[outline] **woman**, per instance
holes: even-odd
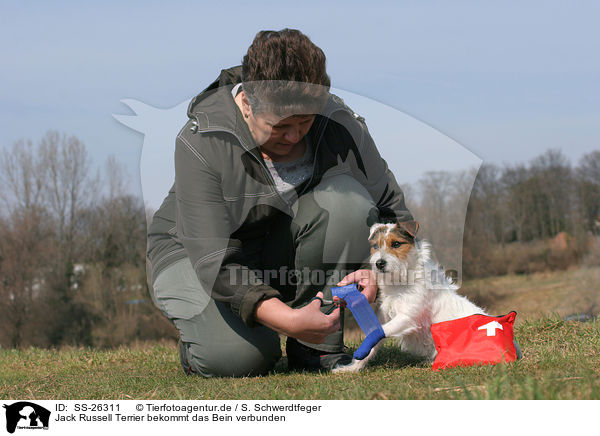
[[[191,101],[188,111],[189,120],[177,136],[175,155],[175,183],[154,217],[148,233],[148,258],[150,262],[155,303],[180,331],[180,357],[185,373],[212,376],[242,376],[263,374],[271,370],[281,355],[279,333],[288,336],[286,349],[291,369],[327,370],[351,360],[344,352],[340,310],[313,297],[331,301],[330,285],[358,282],[371,303],[378,291],[369,271],[359,266],[368,255],[368,226],[377,221],[410,219],[400,188],[377,151],[362,119],[329,92],[330,82],[325,69],[325,54],[298,30],[259,31],[240,66],[223,71],[217,80]]]

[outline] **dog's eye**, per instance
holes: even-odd
[[[399,248],[402,244],[403,246],[403,242],[397,241],[393,241],[391,244],[391,248]]]
[[[379,245],[377,244],[373,244],[373,249],[377,250],[378,248],[379,250]]]

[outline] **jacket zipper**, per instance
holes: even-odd
[[[313,170],[311,176],[308,183],[300,193],[298,193],[298,197],[303,194],[307,192],[308,189],[311,185],[314,179],[316,171],[316,167],[317,157],[318,151],[322,141],[318,140],[315,149],[314,157],[315,155],[315,160],[313,166]],[[338,111],[342,111],[344,109],[336,108],[327,114],[325,117],[327,119],[333,114]]]

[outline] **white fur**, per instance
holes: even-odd
[[[432,361],[437,353],[430,331],[431,324],[478,314],[486,314],[484,310],[456,293],[458,287],[448,278],[439,264],[431,259],[431,246],[426,240],[419,240],[408,254],[406,261],[398,258],[381,246],[369,259],[379,287],[379,302],[378,313],[386,338],[394,337],[399,340],[402,350]],[[383,339],[370,353],[367,357],[361,360],[354,359],[349,365],[336,368],[333,372],[357,372],[364,368],[382,343]],[[385,272],[379,271],[375,266],[375,262],[383,258],[387,263]],[[376,224],[371,229],[371,236],[376,229],[375,226],[382,226]],[[437,280],[431,280],[432,272]]]
[[[385,224],[379,223],[371,226],[370,230],[369,239],[370,239],[375,232],[376,231],[380,228],[384,227],[387,228],[386,234],[389,233],[390,230],[395,227],[395,224]]]

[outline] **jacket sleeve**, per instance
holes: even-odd
[[[220,174],[210,166],[197,147],[192,146],[186,138],[180,134],[176,139],[175,160],[176,199],[177,216],[176,220],[177,234],[184,247],[202,286],[214,299],[228,304],[234,314],[240,317],[247,326],[255,326],[254,312],[256,304],[262,300],[274,297],[281,298],[280,293],[256,278],[243,255],[241,241],[230,237],[232,233],[232,223],[222,194]]]
[[[381,156],[369,132],[364,119],[355,113],[338,98],[346,110],[337,111],[333,119],[342,128],[337,137],[347,137],[346,144],[352,144],[352,148],[356,146],[355,151],[359,151],[355,161],[351,164],[353,176],[367,189],[377,207],[377,211],[373,211],[369,219],[369,225],[381,222],[400,222],[414,220],[406,205],[403,192],[389,168],[386,162]]]

